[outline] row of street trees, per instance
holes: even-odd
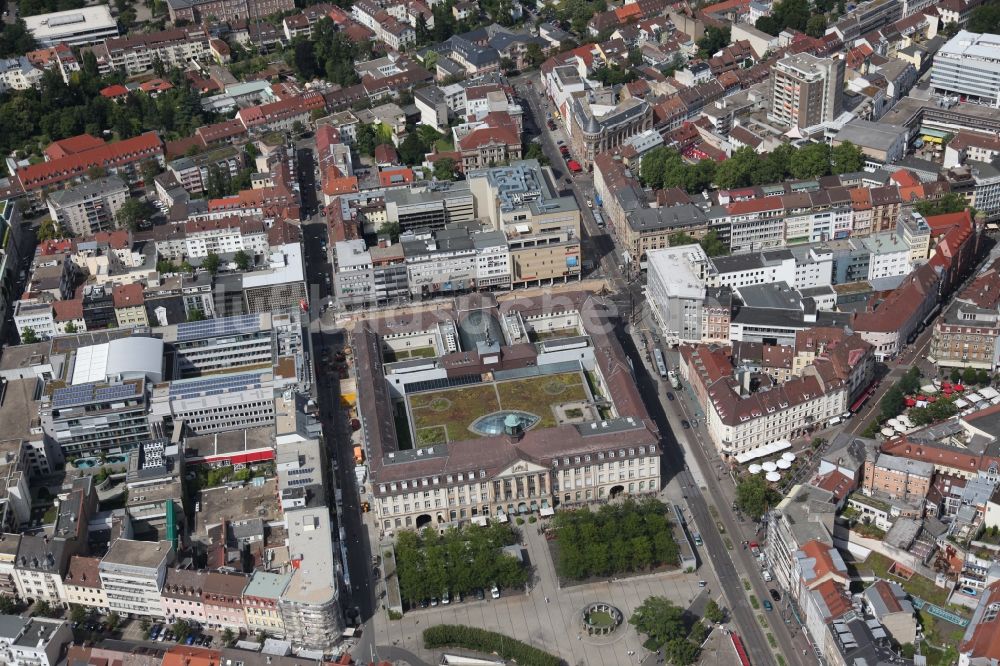
[[[735,151],[730,158],[718,164],[711,160],[702,160],[695,164],[688,164],[676,150],[660,146],[642,157],[640,175],[643,184],[656,189],[678,186],[690,193],[698,193],[713,186],[724,189],[779,183],[788,178],[809,179],[830,175],[860,171],[864,165],[864,155],[858,147],[848,141],[833,148],[824,143],[813,143],[797,149],[785,143],[766,155],[760,155],[748,146]]]

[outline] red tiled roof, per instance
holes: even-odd
[[[853,210],[866,210],[872,208],[870,192],[867,188],[855,188],[850,190],[852,206]]]
[[[832,493],[839,502],[849,495],[856,485],[855,480],[838,470],[833,471],[813,481],[812,485]]]
[[[976,454],[943,446],[938,446],[932,442],[922,443],[912,442],[904,436],[900,436],[889,439],[882,444],[881,451],[888,454],[905,458],[933,463],[937,466],[948,467],[974,473],[979,469],[984,467],[984,459]]]
[[[914,187],[919,186],[921,182],[917,176],[911,172],[905,169],[900,169],[891,174],[890,179],[895,182],[901,187]]]
[[[374,156],[376,163],[399,164],[399,158],[398,153],[393,145],[388,143],[382,143],[375,147]]]
[[[110,232],[104,231],[95,233],[89,240],[99,243],[106,243],[110,248],[121,250],[131,248],[131,239],[130,232],[126,230],[118,230]]]
[[[140,84],[139,89],[146,93],[167,91],[174,87],[171,83],[162,79],[156,78]]]
[[[240,136],[246,135],[246,129],[238,119],[232,119],[200,127],[195,130],[195,133],[205,145],[226,140]]]
[[[732,215],[745,215],[774,210],[779,210],[784,207],[780,195],[747,201],[739,201],[730,203],[727,207],[728,212]]]
[[[87,134],[83,134],[53,142],[44,150],[45,154],[49,160],[53,160],[73,154],[99,147],[105,145],[105,140]]]
[[[978,275],[960,294],[960,298],[967,300],[981,308],[996,310],[1000,302],[1000,258],[991,265],[987,271]]]
[[[817,586],[813,592],[819,594],[830,613],[829,617],[823,619],[828,621],[842,616],[853,608],[850,600],[841,586],[831,579]]]
[[[83,318],[83,307],[82,298],[76,298],[71,300],[61,300],[53,302],[53,314],[55,321],[69,321]]]
[[[888,613],[896,613],[904,611],[898,599],[888,582],[884,580],[878,580],[872,585],[870,589],[877,593],[886,607]]]
[[[120,308],[142,306],[144,303],[144,293],[141,284],[136,283],[117,286],[113,289],[113,302],[115,308]]]
[[[357,177],[353,176],[326,178],[323,183],[323,194],[330,196],[334,196],[351,193],[355,193],[359,191],[359,183]],[[336,167],[331,167],[331,169],[339,171]]]
[[[168,648],[162,659],[161,666],[219,666],[221,663],[221,652],[216,650],[183,646],[178,645]]]
[[[841,571],[834,562],[830,552],[834,547],[816,540],[811,540],[803,545],[800,549],[806,556],[814,560],[813,570],[814,576],[811,580],[803,580],[807,585],[813,581],[818,580],[830,574],[834,574],[843,577],[847,575],[847,571]]]
[[[481,147],[491,145],[503,145],[507,146],[520,145],[520,140],[514,131],[507,127],[481,127],[472,131],[460,140],[458,147],[464,150],[475,150]]]
[[[639,17],[642,13],[639,7],[638,3],[633,2],[619,7],[614,10],[614,14],[619,21],[624,22]]]
[[[896,289],[873,311],[857,313],[854,318],[854,329],[858,331],[879,332],[899,331],[903,325],[914,313],[914,307],[923,302],[928,291],[937,288],[939,277],[934,267],[928,263],[921,266],[907,276],[902,284]]]
[[[124,85],[119,84],[115,84],[106,87],[100,90],[100,94],[104,97],[111,99],[128,95],[129,91]]]
[[[90,167],[113,167],[136,162],[151,158],[163,153],[163,144],[157,132],[147,132],[142,135],[110,144],[105,144],[42,163],[18,169],[15,174],[26,192],[69,180],[84,175]]]
[[[396,168],[385,169],[379,172],[379,180],[381,186],[386,187],[414,182],[414,175],[412,169],[404,167]]]

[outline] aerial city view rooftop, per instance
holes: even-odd
[[[1000,647],[1000,0],[483,0],[2,0],[0,57],[0,663],[15,666],[433,666],[655,666],[996,666]]]

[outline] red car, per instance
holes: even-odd
[[[571,172],[575,173],[579,173],[583,170],[581,166],[576,160],[569,160],[567,165]]]

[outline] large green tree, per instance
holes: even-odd
[[[147,222],[152,213],[151,207],[149,203],[143,200],[136,198],[128,198],[116,214],[116,221],[119,228],[128,229],[134,231]]]
[[[850,141],[846,141],[831,149],[830,156],[830,169],[833,174],[841,174],[861,171],[864,167],[865,157],[861,149]]]
[[[686,638],[675,638],[667,643],[665,647],[665,653],[669,661],[676,666],[688,666],[695,663],[698,659],[699,655],[699,647]]]
[[[710,599],[706,605],[704,613],[705,620],[715,623],[721,623],[725,617],[724,613],[718,604],[714,599]]]
[[[789,165],[791,175],[795,178],[804,180],[816,178],[830,174],[831,166],[831,150],[829,145],[825,143],[812,143],[800,148],[791,154]]]
[[[753,174],[758,167],[760,160],[754,149],[747,145],[736,150],[729,159],[724,160],[716,169],[715,181],[719,188],[730,189],[749,186],[753,181]]]
[[[646,598],[640,606],[636,608],[629,621],[637,631],[648,636],[650,640],[657,648],[677,639],[683,640],[685,636],[685,628],[682,609],[665,597],[652,596]]]
[[[996,33],[1000,32],[1000,2],[992,1],[986,2],[972,10],[967,26],[967,30],[978,33]]]
[[[693,165],[686,163],[677,151],[666,147],[660,146],[646,153],[640,163],[640,179],[646,185],[655,189],[678,187],[690,193],[698,193],[710,188],[716,177],[717,164],[711,160],[703,160]]]
[[[434,177],[438,180],[453,180],[455,176],[455,160],[451,158],[442,158],[435,161],[433,171]]]
[[[23,21],[19,19],[12,23],[5,25],[0,35],[0,58],[15,57],[19,57],[32,50],[37,46],[31,33],[27,30]]]
[[[808,26],[809,19],[813,16],[808,0],[783,0],[774,4],[771,15],[759,18],[755,24],[756,28],[775,37],[788,27],[801,32],[805,32]]]
[[[221,258],[216,254],[211,252],[202,260],[201,267],[208,271],[213,275],[217,273],[221,265]]]
[[[705,30],[704,36],[697,43],[700,57],[705,58],[710,57],[723,48],[731,43],[730,26],[720,28],[713,26],[708,26]]]
[[[816,38],[822,37],[825,33],[827,26],[827,21],[825,16],[821,15],[813,15],[808,20],[806,26],[805,33],[810,36]]]
[[[925,216],[932,216],[960,212],[969,209],[968,201],[960,194],[953,192],[949,192],[937,199],[927,200],[919,202],[915,205],[915,210]]]
[[[736,488],[736,499],[735,503],[738,509],[756,521],[780,499],[780,495],[772,489],[762,475],[750,475],[740,480]]]

